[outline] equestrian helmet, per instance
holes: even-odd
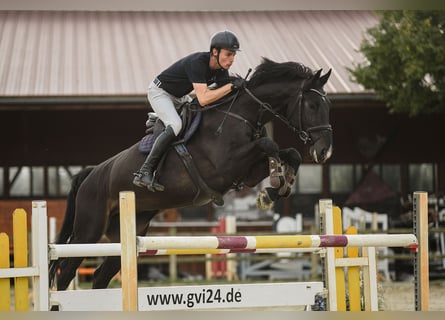
[[[240,47],[239,42],[235,34],[229,31],[222,31],[214,34],[211,39],[210,50],[210,51],[214,48],[220,49],[224,49],[234,51],[240,51]]]

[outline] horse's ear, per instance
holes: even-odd
[[[319,80],[321,75],[322,69],[320,69],[314,74],[313,81],[315,82]]]
[[[325,85],[329,78],[331,74],[332,69],[329,69],[329,70],[326,74],[321,77],[320,76],[319,83],[322,88]]]
[[[323,69],[320,69],[304,84],[304,91],[308,90],[311,88],[315,88],[318,83],[319,82],[322,70]]]

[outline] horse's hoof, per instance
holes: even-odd
[[[52,305],[50,309],[50,311],[59,311],[59,306],[57,305]]]
[[[268,194],[265,190],[261,190],[258,194],[257,200],[256,204],[258,209],[264,210],[268,210],[272,208],[274,203],[271,199]]]
[[[285,182],[284,175],[283,177],[282,173],[278,173],[278,174],[270,176],[270,184],[272,188],[277,189],[282,187],[283,185],[284,187]]]

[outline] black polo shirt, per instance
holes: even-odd
[[[177,97],[182,97],[185,95],[190,93],[193,89],[192,83],[205,83],[209,85],[216,83],[219,87],[229,82],[229,74],[227,70],[221,69],[213,70],[209,68],[210,52],[195,52],[177,61],[161,73],[157,77],[161,82],[161,88],[173,95]]]

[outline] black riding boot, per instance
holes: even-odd
[[[143,187],[147,187],[151,191],[164,191],[164,186],[154,181],[154,173],[160,160],[169,147],[176,137],[172,128],[169,125],[156,139],[150,153],[141,167],[135,175],[133,182],[136,186]]]

